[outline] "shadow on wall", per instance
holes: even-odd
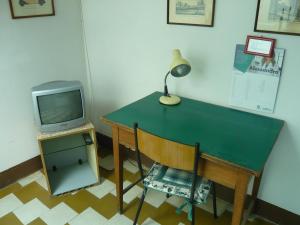
[[[280,198],[274,199],[274,196],[281,196],[284,189],[288,185],[290,191],[297,193],[300,183],[300,179],[294,179],[299,176],[297,168],[300,163],[300,143],[299,138],[294,135],[300,132],[293,129],[300,129],[297,125],[291,124],[286,122],[269,157],[264,170],[262,184],[260,190],[259,198],[261,198],[262,191],[266,199],[263,199],[283,208],[286,208],[287,205],[294,205],[294,210],[287,209],[299,215],[299,197],[298,199],[292,194],[285,194],[285,198]],[[274,185],[278,187],[274,188]],[[294,211],[298,209],[298,212]]]

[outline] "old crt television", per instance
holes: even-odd
[[[34,113],[36,123],[39,128],[41,132],[54,132],[68,129],[78,127],[86,122],[85,109],[84,105],[85,105],[84,97],[83,88],[82,84],[78,81],[51,81],[53,82],[44,83],[40,85],[36,86],[32,88],[32,94]]]

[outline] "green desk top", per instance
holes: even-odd
[[[224,107],[207,103],[186,98],[181,98],[181,104],[174,106],[168,106],[160,104],[158,99],[163,94],[159,92],[158,91],[103,117],[109,120],[129,127],[133,127],[133,123],[137,122],[141,128],[158,136],[189,145],[193,145],[199,141],[201,151],[212,156],[225,160],[256,172],[261,172],[284,123],[284,121],[254,114]]]

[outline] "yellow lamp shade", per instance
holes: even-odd
[[[191,68],[191,67],[188,61],[182,57],[179,49],[174,49],[173,52],[173,59],[170,68],[170,72],[173,76],[177,77],[181,77],[186,75],[190,72]]]

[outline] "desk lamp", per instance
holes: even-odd
[[[186,75],[190,72],[191,68],[191,67],[188,61],[182,57],[179,49],[174,49],[173,52],[173,59],[171,64],[170,69],[165,76],[164,83],[164,95],[160,97],[159,102],[166,105],[174,105],[179,104],[181,100],[180,99],[179,97],[174,95],[170,95],[168,92],[167,83],[167,78],[169,74],[173,75],[175,77],[182,77]]]

